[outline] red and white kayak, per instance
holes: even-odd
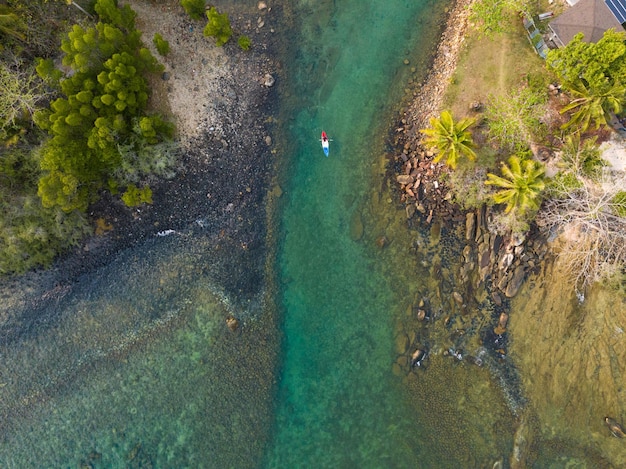
[[[323,130],[321,134],[321,139],[320,139],[325,156],[328,157],[329,155],[329,140],[327,134]]]

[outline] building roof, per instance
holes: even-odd
[[[622,26],[606,4],[604,0],[580,0],[572,7],[567,9],[566,11],[550,22],[550,27],[555,33],[564,46],[570,42],[577,33],[582,32],[584,35],[584,41],[594,43],[601,39],[606,30],[613,28],[617,31],[623,30]]]
[[[604,0],[607,6],[622,25],[623,27],[626,20],[626,0]]]

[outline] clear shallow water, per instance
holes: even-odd
[[[263,436],[269,433],[275,343],[272,332],[258,328],[261,321],[245,321],[246,312],[229,299],[206,273],[206,265],[210,265],[213,240],[197,230],[148,241],[143,246],[121,254],[105,268],[81,279],[69,291],[58,292],[48,311],[49,320],[2,345],[0,369],[0,410],[2,429],[0,441],[0,466],[8,468],[77,467],[86,464],[96,467],[253,467],[263,450]],[[242,334],[232,334],[224,324],[229,313],[242,318]],[[262,304],[250,305],[248,313],[260,314]]]

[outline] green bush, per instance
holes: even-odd
[[[163,38],[159,33],[155,33],[153,40],[153,44],[154,44],[158,52],[161,56],[165,56],[169,53],[170,47],[169,42],[164,39]]]
[[[204,14],[205,8],[205,0],[181,0],[181,4],[183,8],[189,16],[193,19],[198,20],[202,19]]]
[[[208,20],[208,22],[203,31],[204,36],[216,38],[216,46],[223,46],[231,37],[233,33],[227,13],[219,14],[215,7],[211,7],[206,13]]]
[[[245,51],[249,50],[249,49],[251,45],[251,40],[248,36],[244,35],[240,35],[242,36],[239,36],[238,41],[237,41],[240,48]]]
[[[611,202],[612,202],[613,208],[615,212],[619,217],[626,218],[626,191],[619,191],[614,197]]]
[[[547,180],[546,191],[548,197],[558,199],[565,199],[573,192],[583,187],[583,183],[575,173],[566,170],[559,172],[551,178]]]
[[[129,207],[134,207],[139,205],[143,203],[152,204],[152,190],[148,186],[144,186],[141,190],[133,184],[130,184],[125,192],[122,196],[123,202]]]
[[[2,204],[3,216],[0,223],[0,275],[19,274],[34,268],[49,265],[57,254],[76,244],[86,235],[90,233],[91,229],[84,214],[77,211],[66,213],[58,208],[45,209],[35,194],[29,196],[13,197],[11,204]]]

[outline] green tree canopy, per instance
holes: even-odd
[[[612,83],[606,79],[586,86],[583,80],[578,80],[570,84],[569,91],[574,98],[569,104],[562,108],[561,113],[565,113],[570,111],[574,111],[569,121],[562,126],[565,129],[577,127],[583,132],[587,130],[593,122],[595,129],[607,125],[610,121],[612,113],[617,114],[621,113],[626,99],[626,88],[617,79]]]
[[[223,46],[231,37],[233,33],[227,13],[220,14],[215,7],[211,7],[206,13],[208,20],[208,22],[203,31],[204,36],[215,37],[217,46]]]
[[[546,61],[546,66],[568,87],[582,80],[585,86],[590,87],[602,85],[607,81],[612,85],[617,81],[624,81],[626,74],[626,32],[609,29],[597,43],[583,42],[584,35],[580,32],[563,48],[549,50]]]
[[[180,0],[181,5],[186,12],[192,19],[199,20],[203,18],[204,13],[206,4],[205,5],[205,0]]]
[[[95,6],[101,20],[93,27],[74,26],[61,46],[65,54],[64,63],[74,69],[75,73],[61,80],[52,72],[50,61],[42,61],[37,69],[49,83],[58,82],[63,96],[53,101],[49,108],[35,113],[34,120],[38,126],[47,131],[52,138],[41,148],[40,166],[43,171],[38,190],[45,207],[60,206],[64,211],[83,210],[93,201],[98,190],[112,177],[125,184],[124,170],[130,171],[136,180],[136,170],[122,154],[120,148],[125,147],[124,155],[132,154],[128,147],[135,147],[137,152],[142,151],[146,144],[156,144],[172,136],[174,128],[158,116],[145,116],[149,89],[144,73],[162,70],[162,67],[140,41],[140,32],[134,29],[134,13],[126,7],[118,9],[113,0],[98,0]],[[143,169],[150,166],[142,163]]]

